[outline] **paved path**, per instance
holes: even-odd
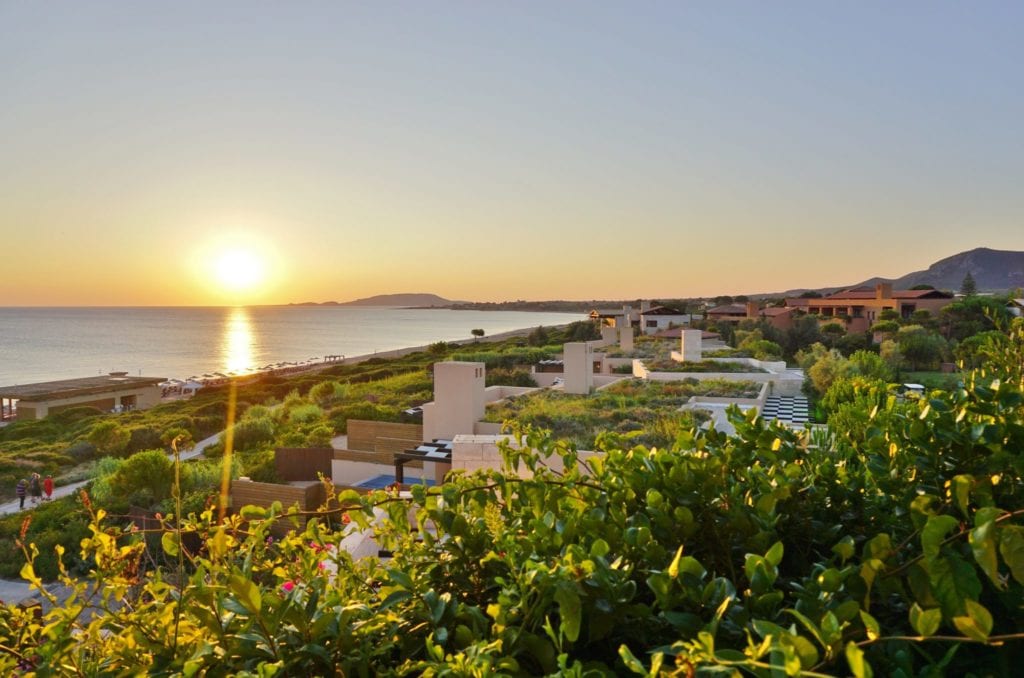
[[[218,433],[200,441],[189,451],[181,453],[180,458],[184,461],[194,459],[200,456],[206,448],[217,441],[222,433]],[[88,484],[91,479],[64,485],[56,486],[52,495],[54,499],[65,497],[77,492],[81,488]],[[0,505],[0,516],[7,515],[20,512],[18,498]],[[25,511],[30,511],[33,507],[31,503],[31,498],[27,497]],[[173,458],[173,454],[168,456]]]

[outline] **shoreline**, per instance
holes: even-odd
[[[296,364],[278,369],[219,379],[204,383],[204,387],[217,387],[225,385],[233,379],[243,381],[264,376],[277,376],[288,377],[319,372],[336,366],[360,364],[374,358],[392,359],[427,350],[431,344],[417,346],[400,348],[352,356],[345,356],[338,360],[324,361],[308,364]],[[463,346],[482,342],[499,341],[518,336],[527,336],[536,329],[536,325],[531,327],[510,330],[481,338],[471,338],[447,341],[446,344]],[[185,397],[177,393],[161,397],[161,402],[171,402],[183,399]],[[563,323],[544,327],[561,329],[572,323]],[[197,379],[201,384],[202,380]]]

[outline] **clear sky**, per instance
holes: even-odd
[[[0,2],[0,305],[279,303],[418,291],[471,300],[679,297],[853,283],[874,275],[899,276],[976,245],[1024,251],[1024,3],[966,2],[225,2]]]

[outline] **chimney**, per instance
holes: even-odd
[[[876,284],[876,300],[891,299],[893,290],[892,283],[890,282]]]
[[[758,303],[754,301],[747,301],[746,304],[746,314],[747,318],[758,318],[759,314],[760,308]]]
[[[651,309],[651,302],[647,300],[641,300],[640,305],[640,312],[643,313]]]

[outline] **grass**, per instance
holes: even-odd
[[[615,348],[607,352],[607,357],[612,358],[666,359],[670,359],[671,351],[680,349],[680,342],[676,340],[665,339],[656,337],[641,336],[636,338],[634,342],[634,348],[631,352]]]
[[[765,373],[766,370],[740,363],[727,362],[708,360],[697,362],[666,360],[644,361],[645,367],[652,372],[710,373]]]
[[[693,396],[756,397],[760,386],[752,382],[733,382],[724,380],[659,382],[634,379],[621,381],[590,395],[576,395],[553,391],[546,391],[513,398],[489,406],[485,415],[485,421],[502,423],[511,421],[551,430],[553,437],[570,441],[581,449],[593,449],[599,433],[609,432],[622,438],[626,445],[644,445],[650,447],[663,447],[671,444],[678,434],[699,424],[707,415],[678,409]]]

